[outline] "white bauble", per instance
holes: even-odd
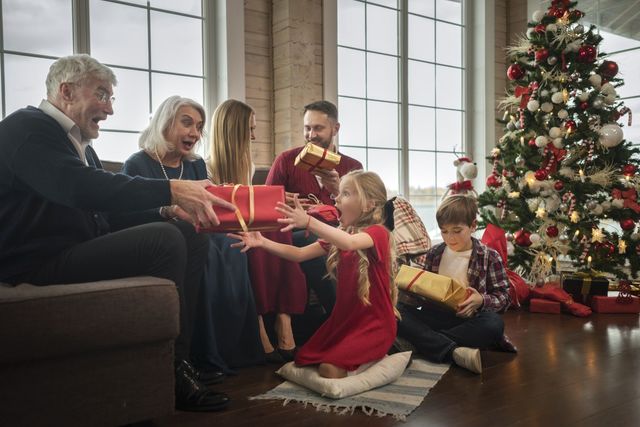
[[[531,39],[534,35],[535,33],[535,29],[533,28],[528,28],[526,32],[527,38]]]
[[[529,238],[533,245],[535,245],[539,243],[541,239],[541,237],[540,235],[536,233],[532,233],[529,237]]]
[[[593,107],[599,109],[603,107],[604,101],[602,98],[598,98],[594,100],[592,104]]]
[[[537,10],[533,12],[532,16],[532,20],[535,22],[540,22],[544,17],[545,16],[545,12],[541,10]]]
[[[552,111],[553,111],[553,104],[549,102],[545,102],[541,104],[540,108],[543,112],[548,113]]]
[[[560,92],[555,92],[551,97],[551,101],[556,104],[559,104],[564,102],[563,94]]]
[[[527,109],[531,112],[533,112],[537,111],[540,107],[540,105],[538,101],[536,100],[530,100],[527,104]]]
[[[555,24],[551,23],[546,26],[546,31],[549,32],[555,33],[557,30],[557,26]]]
[[[616,95],[614,94],[609,94],[604,97],[603,102],[608,105],[611,105],[615,103],[616,99]]]
[[[584,26],[580,24],[573,29],[574,33],[578,34],[582,34],[584,31]]]
[[[583,92],[578,95],[578,99],[583,102],[588,100],[589,96],[589,93],[587,92]]]
[[[554,65],[557,63],[557,57],[553,56],[551,56],[547,58],[547,62],[548,64],[553,66]]]
[[[540,92],[540,96],[543,98],[545,98],[549,96],[549,91],[546,89],[545,89]]]
[[[592,74],[588,79],[594,88],[599,89],[600,89],[602,83],[602,78],[601,76],[597,74]]]
[[[622,128],[617,124],[613,123],[609,123],[602,126],[599,132],[600,134],[599,141],[604,147],[609,148],[617,146],[622,141],[624,136]]]
[[[602,206],[600,205],[596,205],[593,210],[592,213],[598,216],[602,214],[603,212],[604,211]]]
[[[507,254],[508,256],[512,256],[514,254],[515,250],[515,248],[512,242],[507,242]]]
[[[554,147],[559,148],[557,149],[561,149],[564,147],[564,143],[563,138],[555,138],[552,143],[553,143]]]
[[[613,208],[620,209],[624,206],[624,200],[622,199],[616,199],[612,200],[611,204]]]
[[[562,130],[558,127],[553,127],[549,129],[549,137],[551,137],[553,139],[560,137],[562,134]]]
[[[545,136],[541,135],[536,138],[535,141],[536,146],[542,148],[546,146],[549,142],[548,138]]]
[[[564,109],[560,109],[557,114],[558,118],[565,120],[568,116],[568,114],[567,110]]]
[[[614,86],[610,83],[609,84],[608,82],[601,86],[600,91],[602,93],[605,95],[616,94],[616,90]]]
[[[572,179],[575,174],[575,173],[572,168],[568,167],[562,167],[561,169],[560,167],[559,174],[562,176],[569,179]]]
[[[640,240],[640,233],[632,233],[630,236],[631,240],[636,241]]]

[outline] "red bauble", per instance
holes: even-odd
[[[577,126],[576,122],[572,120],[568,120],[564,123],[564,127],[568,130],[572,130],[570,131],[573,132],[576,130]]]
[[[552,237],[557,237],[559,233],[558,227],[552,225],[547,227],[546,232],[547,236]]]
[[[579,49],[577,54],[578,56],[576,61],[584,63],[594,62],[597,56],[597,51],[595,47],[591,45],[582,45]]]
[[[585,16],[585,13],[579,10],[575,9],[576,10],[571,11],[569,15],[572,20],[574,21],[579,19]]]
[[[554,184],[554,188],[556,191],[560,191],[564,189],[564,183],[561,181],[556,181]]]
[[[619,70],[618,65],[615,61],[606,60],[600,65],[599,70],[599,74],[604,77],[608,79],[611,79],[616,76]]]
[[[546,31],[546,25],[542,24],[539,24],[534,27],[534,31],[537,33],[545,33]]]
[[[587,110],[585,109],[589,108],[589,104],[588,101],[584,101],[580,103],[579,106],[582,110]]]
[[[615,247],[612,242],[604,241],[606,242],[599,243],[597,244],[597,248],[600,253],[606,257],[608,257],[612,255],[615,251]]]
[[[522,67],[518,64],[513,64],[511,65],[510,65],[507,71],[507,75],[510,80],[517,80],[523,77],[524,75],[524,71]]]
[[[492,175],[489,176],[486,181],[486,185],[489,187],[497,188],[501,186],[502,185],[501,180],[497,176],[492,174]]]
[[[622,229],[626,231],[633,230],[635,226],[635,224],[634,220],[629,218],[625,218],[625,219],[620,220],[620,225]]]
[[[540,62],[539,63],[547,59],[549,55],[549,53],[548,49],[544,48],[540,49],[535,52],[535,58],[536,62]]]
[[[531,232],[521,229],[519,230],[517,230],[514,234],[514,240],[517,245],[527,247],[531,245],[532,243],[530,239]]]
[[[529,147],[531,147],[536,148],[537,146],[536,147],[536,142],[535,138],[531,138],[528,142]]]
[[[626,164],[622,169],[624,175],[629,177],[634,175],[636,172],[636,166],[632,164]]]
[[[535,178],[540,181],[544,181],[548,176],[548,172],[544,169],[540,169],[535,172]]]

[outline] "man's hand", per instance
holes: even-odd
[[[334,168],[334,170],[318,169],[314,169],[311,173],[316,176],[320,178],[322,184],[329,192],[335,196],[339,194],[340,177],[338,173]]]
[[[281,218],[277,221],[283,224],[287,224],[288,225],[280,230],[283,232],[289,231],[295,228],[306,228],[309,222],[310,217],[306,213],[296,196],[293,201],[294,201],[295,209],[279,201],[276,210],[286,216],[288,218]]]
[[[285,192],[285,201],[287,205],[295,209],[295,205],[294,198],[298,197],[297,198],[300,203],[300,204],[304,210],[308,209],[309,207],[313,205],[313,204],[310,199],[306,198],[300,198],[298,193]]]
[[[484,300],[481,294],[474,288],[468,286],[467,291],[467,298],[463,302],[458,305],[458,310],[456,314],[459,317],[469,318],[476,314],[478,310],[482,305]]]
[[[178,180],[170,180],[172,203],[179,206],[175,211],[177,216],[182,219],[188,220],[195,225],[199,225],[205,227],[209,227],[218,225],[219,221],[212,207],[217,206],[234,211],[237,209],[230,203],[212,194],[204,189],[213,184],[207,180],[198,181]]]

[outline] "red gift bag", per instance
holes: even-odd
[[[208,228],[198,227],[198,232],[227,232],[250,231],[273,231],[284,227],[277,220],[283,216],[275,210],[277,203],[285,201],[284,187],[280,185],[224,185],[220,186],[210,186],[206,188],[212,194],[232,203],[237,208],[235,212],[224,208],[214,206],[215,213],[220,221],[220,225]]]

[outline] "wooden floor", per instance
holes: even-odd
[[[219,387],[230,394],[233,400],[231,407],[222,413],[181,413],[144,424],[150,427],[199,426],[278,426],[363,426],[372,427],[397,425],[406,426],[512,426],[640,426],[640,327],[638,315],[594,314],[585,320],[567,314],[557,315],[510,311],[505,315],[506,331],[520,351],[518,355],[483,351],[484,374],[475,375],[455,366],[450,369],[406,422],[395,421],[392,417],[379,418],[366,416],[360,412],[345,416],[317,412],[313,407],[293,403],[282,407],[282,401],[249,401],[247,397],[265,392],[282,382],[273,372],[274,366],[243,369],[238,376],[229,378]]]

